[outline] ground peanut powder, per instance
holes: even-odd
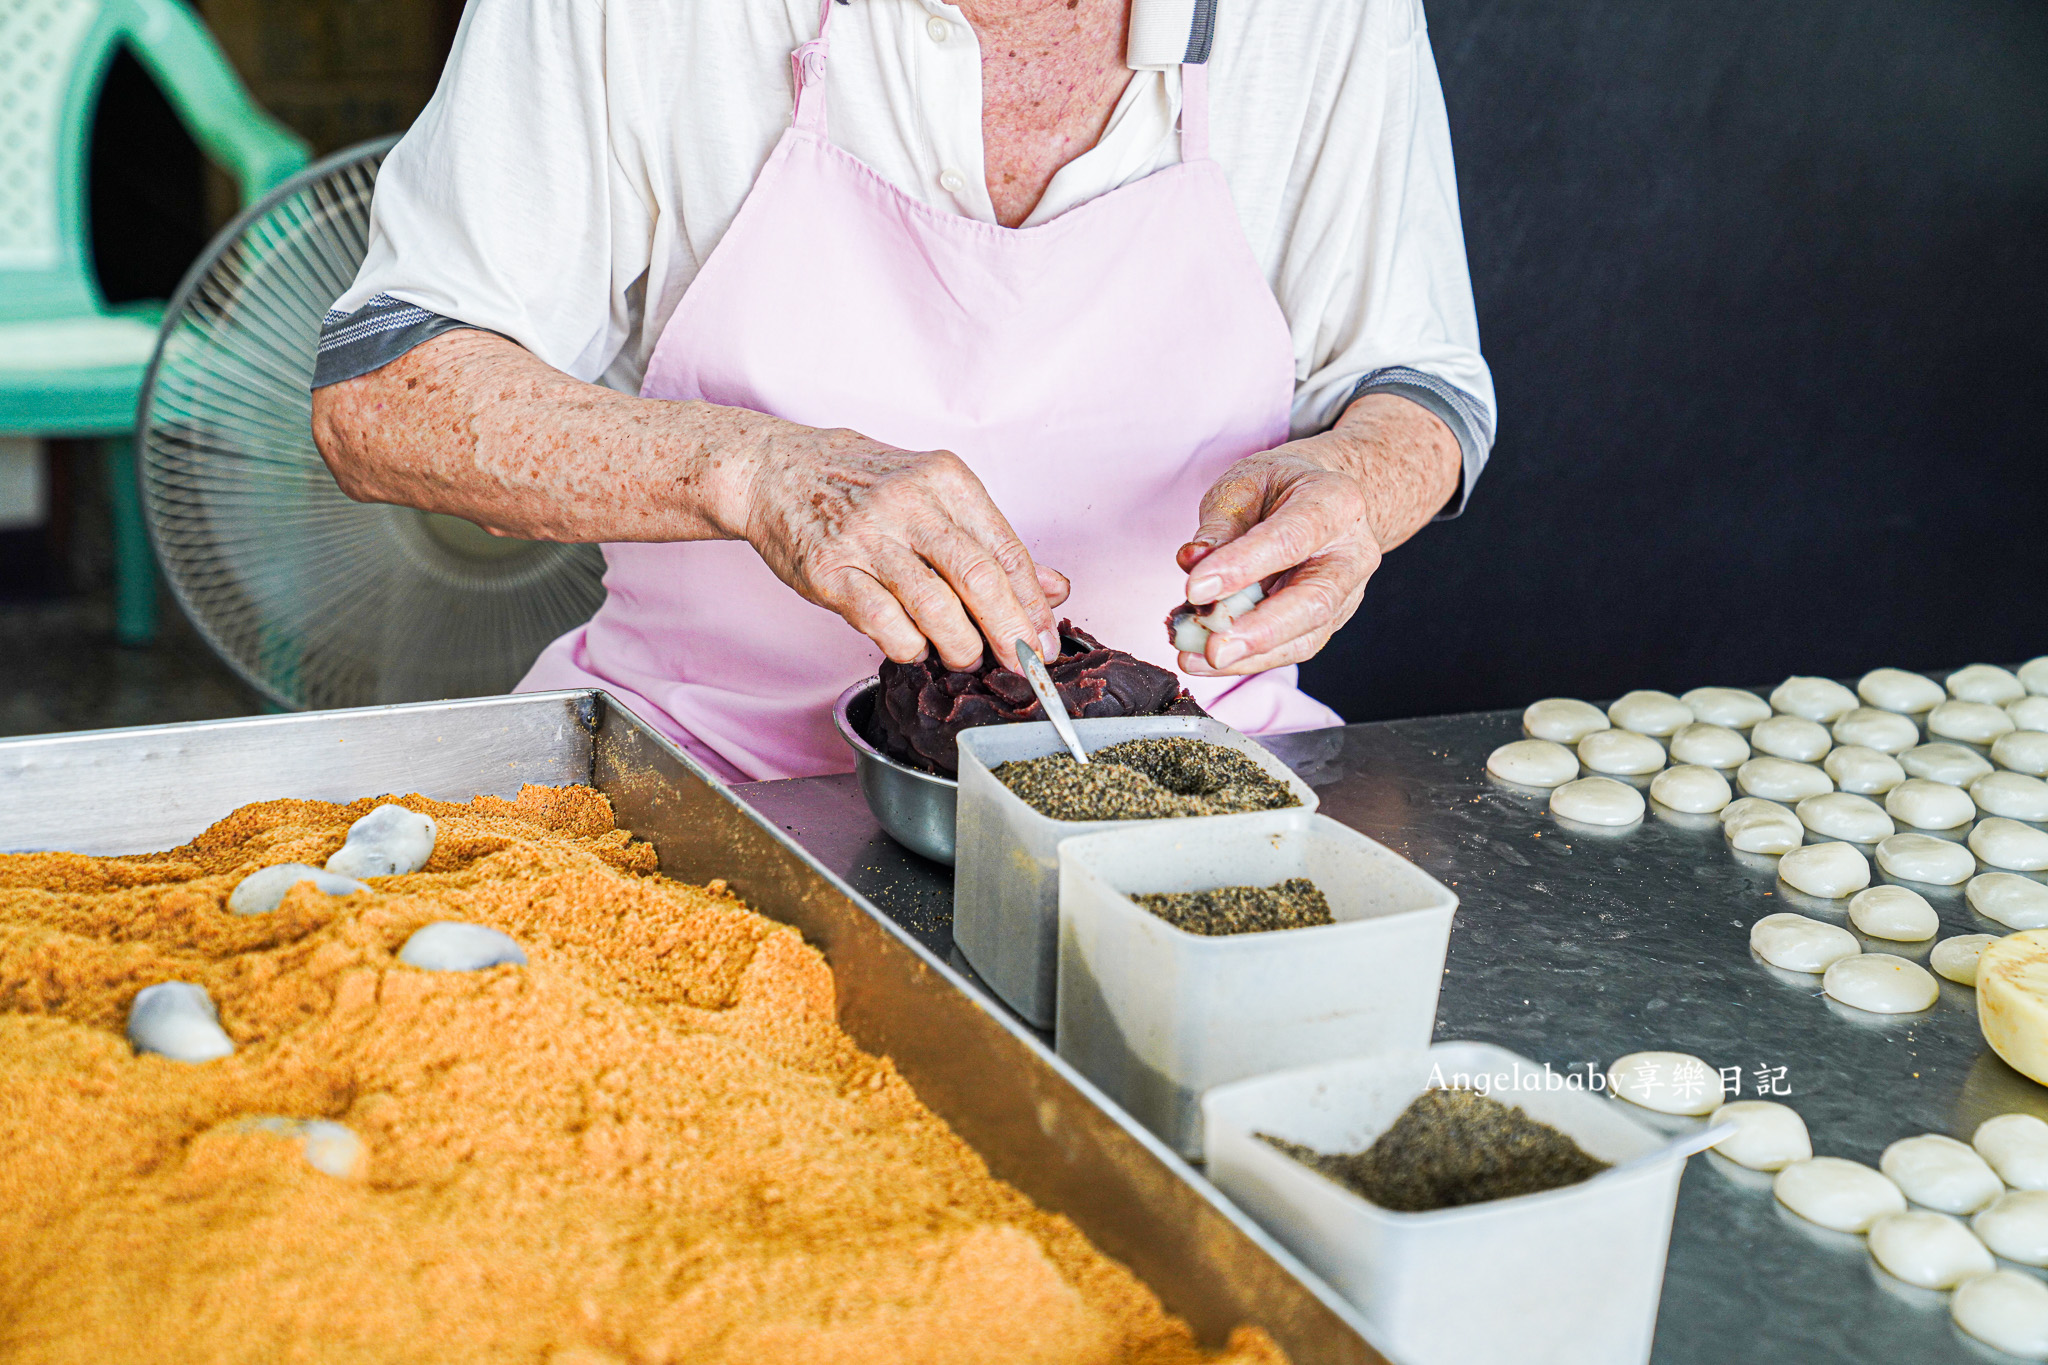
[[[1096,1252],[1068,1221],[991,1177],[980,1159],[913,1095],[886,1059],[862,1053],[834,1022],[833,980],[795,931],[751,912],[716,883],[685,886],[657,875],[653,850],[617,829],[600,794],[529,786],[516,801],[378,798],[348,804],[275,800],[239,809],[188,845],[159,855],[0,854],[0,1358],[9,1362],[1279,1362],[1284,1358],[1261,1332],[1240,1328],[1223,1357],[1206,1356],[1130,1272]],[[295,887],[277,911],[242,919],[223,907],[238,879],[263,865],[321,864],[352,823],[384,799],[431,814],[441,825],[432,861],[345,899]],[[203,985],[238,1048],[201,1065],[133,1054],[123,1034],[128,1004],[141,987],[174,978]],[[463,920],[502,929],[525,946],[529,966],[429,974],[394,957],[414,929],[437,920]],[[367,1149],[357,1172],[341,1179],[313,1170],[296,1142],[246,1122],[256,1115],[328,1119],[348,1125]]]

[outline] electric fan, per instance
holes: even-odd
[[[218,237],[186,277],[168,310],[141,398],[138,461],[144,511],[157,557],[184,612],[223,659],[260,692],[287,709],[336,707],[507,692],[549,641],[591,616],[602,601],[602,558],[597,547],[501,539],[459,518],[348,500],[315,449],[310,427],[310,386],[321,318],[352,281],[365,251],[374,175],[396,138],[345,150],[314,165],[250,209]]]

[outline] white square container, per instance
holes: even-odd
[[[1305,1064],[1368,1054],[1421,1051],[1430,1041],[1456,895],[1441,883],[1373,840],[1329,818],[1290,812],[1250,814],[1221,829],[1188,830],[1189,821],[1161,821],[1068,839],[1061,845],[1056,1049],[1146,1126],[1190,1159],[1202,1154],[1200,1094],[1215,1085]],[[1207,937],[1181,930],[1132,902],[1130,895],[1276,883],[1305,876],[1325,892],[1336,924],[1271,932]]]
[[[1067,838],[1109,830],[1171,823],[1198,839],[1248,819],[1281,813],[1302,825],[1318,804],[1314,792],[1275,757],[1248,738],[1209,717],[1166,717],[1082,719],[1074,724],[1083,747],[1089,752],[1130,739],[1187,736],[1241,751],[1288,785],[1302,805],[1280,812],[1211,816],[1162,821],[1057,822],[1034,810],[995,779],[990,770],[1007,762],[1065,751],[1050,722],[977,727],[959,733],[953,940],[995,995],[1041,1029],[1054,1023],[1058,926],[1058,845]]]
[[[1614,1102],[1579,1090],[1511,1088],[1561,1076],[1491,1044],[1451,1042],[1413,1053],[1323,1064],[1218,1087],[1203,1099],[1209,1177],[1360,1310],[1378,1347],[1403,1365],[1640,1365],[1650,1352],[1683,1155],[1543,1193],[1426,1213],[1397,1213],[1377,1207],[1254,1137],[1260,1132],[1332,1153],[1365,1149],[1425,1088],[1485,1074],[1495,1097],[1566,1133],[1591,1154],[1616,1165],[1657,1149],[1669,1140]]]

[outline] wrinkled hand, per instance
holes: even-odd
[[[1017,667],[1012,640],[1035,640],[1045,657],[1057,657],[1060,642],[1051,609],[1068,596],[1064,576],[1037,565],[974,473],[951,451],[901,451],[846,430],[830,430],[777,442],[752,473],[744,524],[744,536],[780,578],[806,599],[840,614],[899,664],[921,660],[930,646],[950,669],[971,669],[981,661],[985,638],[1004,667]]]
[[[1180,653],[1181,671],[1198,676],[1249,674],[1307,659],[1317,653],[1358,608],[1367,582],[1382,560],[1381,544],[1367,518],[1368,500],[1360,479],[1317,462],[1308,441],[1290,443],[1240,460],[1204,496],[1196,537],[1179,549],[1176,562],[1189,574],[1187,601],[1204,606],[1257,582],[1268,582],[1270,594],[1255,608],[1210,637],[1204,655]]]

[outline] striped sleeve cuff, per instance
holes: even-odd
[[[316,389],[365,375],[393,361],[424,342],[449,331],[472,326],[386,294],[379,294],[352,312],[329,311],[323,318],[311,387]]]
[[[1442,420],[1458,440],[1463,458],[1458,490],[1435,519],[1444,520],[1460,515],[1488,458],[1494,439],[1493,418],[1486,405],[1465,391],[1428,372],[1404,366],[1394,366],[1372,371],[1361,378],[1338,410],[1340,414],[1354,400],[1371,393],[1393,393],[1419,404]]]

